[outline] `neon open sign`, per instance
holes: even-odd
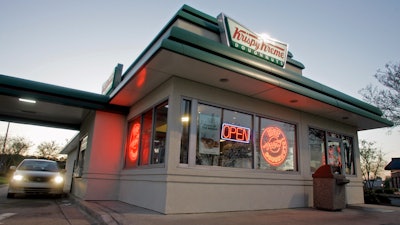
[[[249,143],[250,141],[250,128],[243,127],[226,123],[223,123],[221,131],[221,139],[226,140],[232,141],[245,143]]]

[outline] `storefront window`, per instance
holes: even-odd
[[[257,168],[262,169],[266,169],[282,171],[293,171],[297,170],[296,153],[296,126],[292,124],[287,123],[264,118],[260,118],[259,137],[259,141],[255,143],[257,143]]]
[[[182,126],[181,147],[180,152],[180,163],[184,164],[188,164],[189,143],[190,120],[191,110],[191,101],[187,100],[183,100],[182,103],[182,108],[181,110],[182,114],[181,118]]]
[[[196,162],[197,165],[205,165],[226,167],[247,168],[252,168],[252,152],[253,152],[251,140],[252,116],[247,114],[206,105],[199,104],[198,109],[198,144]]]
[[[152,124],[153,114],[152,109],[143,115],[142,129],[141,136],[142,137],[141,144],[140,161],[140,165],[148,165],[149,163],[149,157],[151,145]]]
[[[83,172],[84,165],[85,159],[85,154],[88,144],[88,135],[86,135],[80,140],[79,147],[79,152],[77,156],[77,160],[75,161],[74,170],[74,174],[73,172],[74,177],[81,177]]]
[[[220,129],[221,125],[222,109],[206,105],[199,104],[198,109],[198,145],[196,157],[196,165],[205,165],[218,166],[219,162],[220,154]]]
[[[325,156],[325,132],[321,130],[312,128],[310,128],[309,131],[309,142],[310,158],[311,156],[310,163],[310,168],[311,172],[315,172],[320,166],[325,164],[326,163]]]
[[[138,165],[139,153],[140,140],[141,126],[141,119],[142,118],[138,117],[128,124],[128,140],[126,152],[125,163],[125,167],[128,168],[133,168],[137,166]]]
[[[182,131],[180,157],[180,163],[188,164],[192,159],[196,165],[226,167],[233,168],[260,169],[282,171],[297,171],[296,129],[296,125],[255,116],[251,114],[204,104],[195,101],[183,100],[181,108],[182,116]],[[197,129],[190,129],[188,115],[196,114]],[[192,107],[197,109],[197,114],[190,112]],[[196,134],[196,138],[189,138],[192,134]],[[190,146],[197,147],[192,149]]]
[[[138,166],[153,164],[165,163],[165,153],[167,130],[168,108],[168,102],[165,102],[148,111],[129,122],[128,128],[127,146],[125,160],[125,168],[134,168]]]
[[[223,121],[221,133],[220,150],[221,153],[219,165],[225,167],[248,168],[253,168],[253,150],[251,140],[252,120],[252,116],[250,115],[229,110],[223,110]]]
[[[342,139],[343,141],[344,156],[345,168],[345,173],[348,174],[355,175],[354,156],[353,142],[353,138],[344,136]]]
[[[327,164],[333,166],[341,168],[342,172],[349,175],[355,175],[354,159],[353,138],[336,133],[332,132],[328,132],[320,130],[313,128],[309,128],[309,146],[311,157],[311,172],[314,172],[319,166]]]
[[[151,164],[155,164],[164,163],[165,157],[165,149],[166,141],[167,127],[168,105],[168,103],[164,103],[155,108],[155,125],[153,143],[152,151]]]

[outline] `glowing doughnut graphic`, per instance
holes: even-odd
[[[138,158],[140,133],[140,125],[139,123],[135,123],[132,127],[132,128],[129,141],[128,156],[130,161],[132,162],[136,162]]]
[[[276,167],[281,165],[286,160],[288,153],[288,146],[287,139],[284,133],[280,128],[276,127],[266,127],[263,132],[260,139],[260,146],[262,155],[265,160],[271,165]]]

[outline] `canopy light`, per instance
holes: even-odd
[[[35,100],[29,99],[19,98],[19,101],[29,103],[35,104],[37,102]]]

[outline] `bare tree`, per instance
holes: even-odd
[[[374,76],[379,82],[381,84],[381,88],[375,85],[370,84],[365,88],[361,89],[359,92],[363,97],[365,101],[375,105],[383,111],[384,117],[393,122],[395,126],[400,126],[400,64],[387,63],[384,70],[379,69]]]
[[[33,144],[30,141],[23,137],[8,137],[7,140],[4,136],[0,136],[0,144],[2,148],[0,156],[0,171],[1,173],[5,173],[8,169],[9,167],[13,165],[17,165],[23,158],[23,156]]]
[[[45,142],[47,141],[40,143],[37,148],[38,153],[40,157],[52,159],[56,157],[59,152],[61,148],[55,141],[53,141]]]
[[[1,137],[0,139],[0,143],[2,147],[3,145],[2,154],[17,155],[22,155],[26,153],[28,149],[32,146],[32,143],[30,141],[23,137],[8,137],[6,141],[6,143],[4,143],[5,139],[5,137]]]
[[[11,139],[11,145],[9,149],[9,154],[21,155],[25,154],[32,145],[32,143],[28,140],[27,140],[23,137],[16,137]]]
[[[374,183],[379,174],[383,169],[386,164],[385,160],[383,159],[383,155],[382,151],[377,149],[375,146],[375,142],[369,142],[365,140],[361,140],[360,152],[361,168],[363,178],[366,182],[366,188],[370,189],[371,190],[373,189]]]

